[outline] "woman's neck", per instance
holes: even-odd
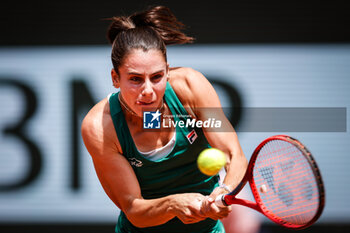
[[[143,130],[143,117],[142,115],[140,116],[130,108],[124,100],[120,93],[119,93],[118,97],[126,120],[130,125],[130,122],[133,128]],[[165,104],[163,100],[163,98],[160,105],[155,111],[159,111],[162,115],[164,112],[165,108]]]

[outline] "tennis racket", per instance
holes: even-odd
[[[291,137],[283,135],[276,135],[266,139],[255,149],[250,160],[245,176],[235,190],[228,194],[218,196],[215,201],[218,206],[227,206],[233,204],[238,204],[246,206],[260,212],[274,222],[284,227],[298,229],[306,228],[314,223],[320,216],[323,210],[325,202],[325,192],[320,172],[311,154],[302,143]],[[251,201],[234,197],[240,192],[248,181],[256,203]]]

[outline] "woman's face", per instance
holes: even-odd
[[[144,108],[156,110],[159,106],[160,108],[165,91],[168,73],[168,66],[161,51],[153,49],[145,52],[141,49],[134,49],[124,58],[123,62],[119,68],[119,75],[112,71],[112,76],[114,85],[120,88],[120,92],[124,100],[130,109],[134,111],[138,116],[142,116]]]

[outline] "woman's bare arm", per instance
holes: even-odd
[[[247,166],[247,160],[242,150],[236,133],[231,124],[225,116],[221,106],[219,98],[214,89],[207,79],[200,73],[190,68],[182,68],[182,72],[185,79],[181,80],[172,80],[174,89],[183,103],[193,111],[197,120],[207,121],[210,118],[221,121],[221,127],[217,129],[209,128],[203,128],[203,131],[210,145],[223,151],[227,156],[227,163],[225,167],[226,173],[223,183],[227,185],[232,190],[240,183],[245,173]],[[216,188],[210,196],[211,198],[209,202],[205,202],[204,208],[207,215],[214,219],[225,217],[230,212],[230,208],[226,209],[219,209],[213,204],[209,206],[215,200],[216,196],[223,193],[227,193],[226,189]]]

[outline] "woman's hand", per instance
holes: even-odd
[[[205,201],[206,197],[201,194],[197,193],[186,193],[182,194],[178,194],[174,195],[171,202],[170,207],[176,216],[185,224],[189,224],[198,222],[203,220],[207,218],[209,216],[205,216],[202,212],[202,203]]]
[[[227,217],[229,213],[230,213],[232,209],[231,206],[223,207],[218,207],[215,203],[215,201],[216,197],[222,194],[226,194],[228,192],[224,189],[219,187],[215,189],[214,190],[210,195],[211,196],[206,197],[203,202],[202,205],[201,211],[204,216],[205,214],[205,216],[213,219],[216,220]]]

